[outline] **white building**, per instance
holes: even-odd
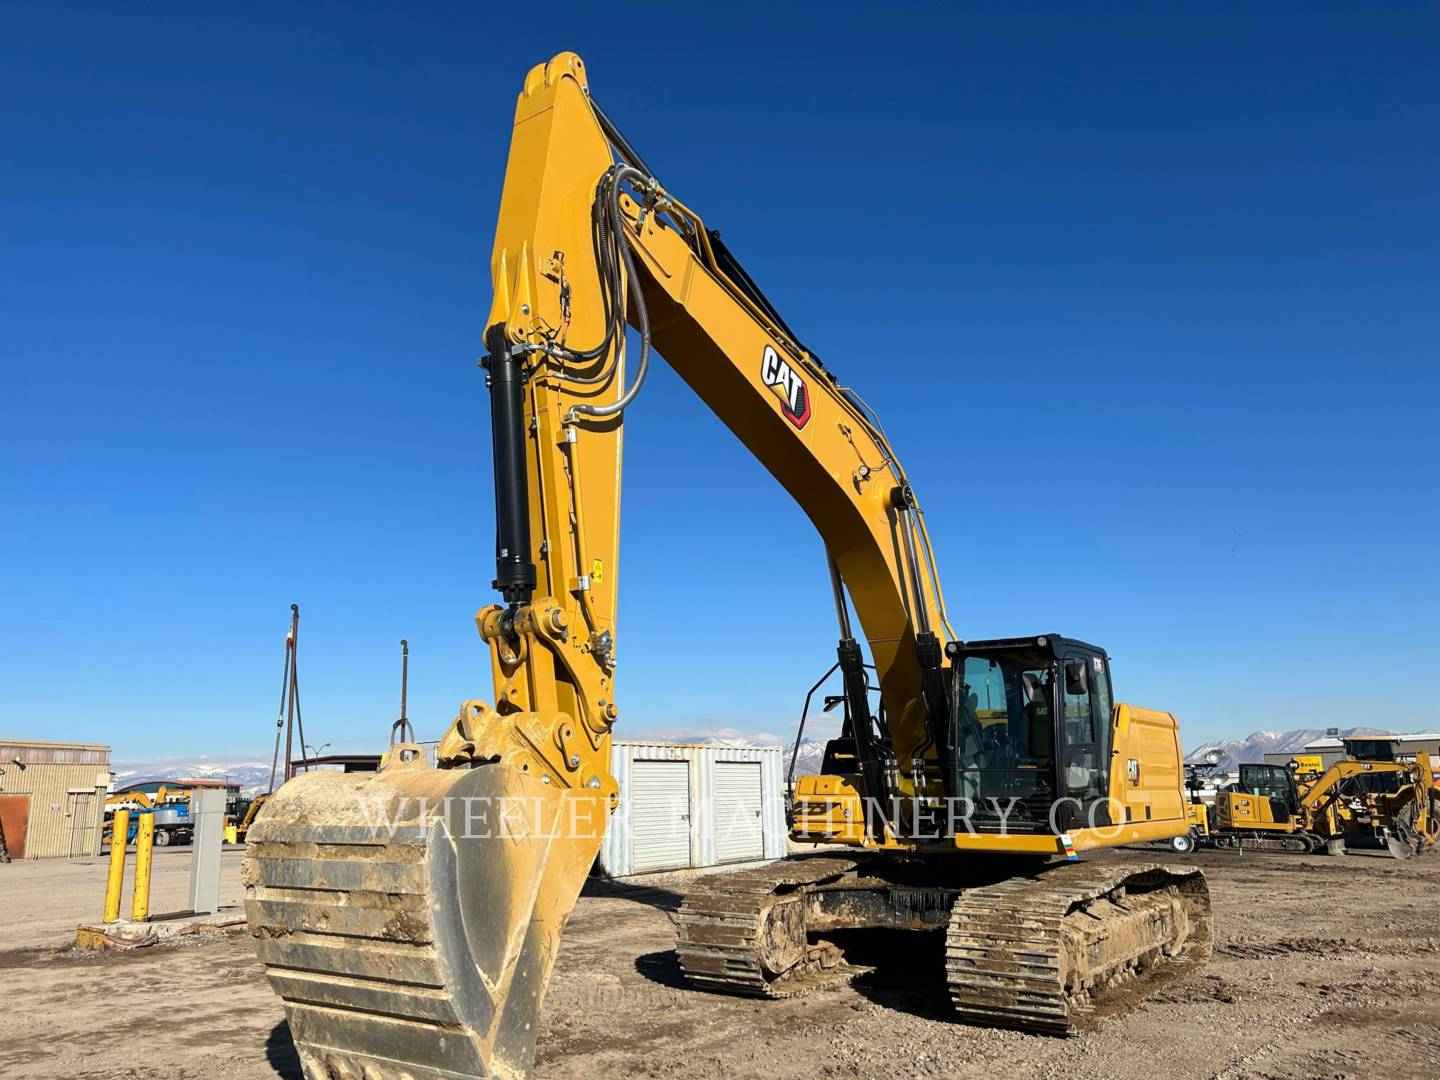
[[[788,849],[784,809],[782,749],[775,747],[617,741],[613,744],[611,766],[620,788],[620,805],[609,821],[600,856],[602,873],[612,877],[651,872],[782,858]]]

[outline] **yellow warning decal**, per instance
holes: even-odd
[[[591,578],[593,583],[597,584],[603,583],[604,577],[604,565],[602,560],[595,558],[592,562]]]

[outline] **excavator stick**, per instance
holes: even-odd
[[[247,889],[246,912],[272,987],[284,1002],[292,1037],[308,1079],[423,1080],[524,1077],[533,1061],[540,1009],[563,927],[598,851],[607,805],[591,791],[555,788],[505,765],[435,771],[413,747],[370,776],[315,772],[291,780],[271,799],[251,830],[243,874]]]
[[[619,789],[609,767],[611,728],[618,714],[613,686],[620,425],[611,415],[622,392],[627,244],[614,177],[611,145],[587,97],[581,60],[566,52],[529,71],[519,98],[492,262],[494,301],[484,334],[496,494],[496,587],[505,602],[477,612],[476,627],[489,648],[495,699],[466,701],[437,749],[437,770],[412,743],[393,746],[383,769],[370,777],[317,772],[291,779],[270,799],[250,831],[246,863],[247,917],[274,990],[282,997],[303,1069],[310,1080],[515,1080],[526,1075],[534,1057],[539,1015],[561,933],[595,858]]]

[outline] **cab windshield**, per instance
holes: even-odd
[[[957,702],[956,752],[960,783],[957,794],[971,801],[979,818],[998,816],[1012,805],[1013,822],[1048,820],[1049,806],[1054,796],[1054,659],[1047,653],[1036,650],[1029,652],[1018,651],[993,658],[973,656],[965,658]]]
[[[1039,649],[1019,649],[990,656],[965,657],[956,699],[956,751],[959,786],[957,794],[974,804],[977,818],[1004,817],[1007,829],[1050,823],[1051,810],[1057,800],[1069,800],[1072,808],[1085,807],[1107,796],[1111,707],[1108,680],[1101,657],[1083,657],[1058,661],[1052,653]]]

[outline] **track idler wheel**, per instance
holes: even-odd
[[[249,831],[244,873],[247,917],[272,986],[284,1001],[291,1034],[308,1080],[510,1080],[525,1076],[533,1062],[540,1010],[564,924],[598,851],[608,809],[599,793],[545,785],[529,774],[501,765],[433,771],[419,758],[402,762],[399,747],[381,773],[363,775],[313,771],[289,781],[271,798]]]

